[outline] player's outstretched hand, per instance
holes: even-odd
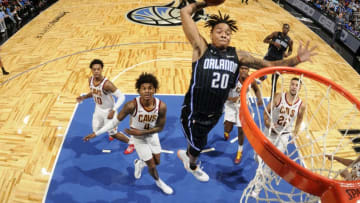
[[[83,141],[86,141],[84,142],[88,141],[93,138],[96,137],[95,133],[92,133],[83,138]]]
[[[325,158],[326,157],[330,160],[332,160],[332,155],[328,154],[325,154]]]
[[[303,47],[301,41],[298,49],[297,57],[298,55],[298,59],[300,59],[300,62],[304,62],[308,61],[312,62],[311,57],[317,55],[317,52],[316,54],[315,50],[317,47],[318,46],[309,47],[310,41],[307,41],[306,45],[304,46],[306,47]]]

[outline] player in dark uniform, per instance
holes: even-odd
[[[287,24],[283,24],[282,32],[274,32],[269,35],[265,38],[263,42],[265,43],[269,43],[269,46],[268,51],[264,59],[268,61],[272,61],[281,60],[291,55],[292,53],[293,46],[293,42],[289,36],[288,35],[289,29],[290,31],[290,26]],[[274,84],[274,93],[276,92],[276,88],[277,82],[279,75],[275,74],[273,74],[271,80],[271,84]],[[263,76],[262,80],[266,79]],[[272,94],[272,89],[271,91],[271,96]]]
[[[229,90],[234,87],[239,76],[239,66],[244,65],[257,69],[264,67],[281,65],[288,66],[294,66],[302,62],[308,61],[314,55],[313,51],[315,47],[309,49],[308,44],[304,47],[300,46],[296,57],[281,61],[274,61],[272,62],[252,57],[249,53],[239,50],[229,46],[232,32],[237,31],[236,22],[230,19],[228,15],[211,15],[204,26],[211,28],[210,36],[212,40],[210,44],[201,36],[194,21],[191,16],[198,10],[208,6],[214,6],[210,3],[200,2],[195,2],[188,5],[180,10],[181,15],[183,30],[187,38],[193,47],[192,62],[192,75],[190,85],[188,91],[185,96],[181,114],[181,121],[184,133],[188,143],[187,151],[179,149],[177,155],[182,161],[186,170],[191,173],[200,181],[208,181],[209,177],[196,163],[198,156],[207,143],[207,135],[218,121],[222,113],[224,104],[228,96]]]

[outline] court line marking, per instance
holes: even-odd
[[[60,146],[55,160],[50,173],[50,177],[49,177],[47,185],[43,198],[42,202],[45,203],[45,202],[48,192],[50,186],[50,182],[51,182],[58,159],[61,151],[62,151],[64,142],[68,134],[69,129],[74,117],[76,112],[79,105],[79,103],[76,103],[75,107],[70,120],[67,126],[66,131],[64,135]]]
[[[169,150],[161,149],[161,153],[165,153],[172,154],[175,152],[171,150]]]
[[[189,42],[171,41],[167,42],[155,41],[152,41],[148,42],[140,42],[124,43],[112,45],[104,46],[91,49],[84,50],[80,51],[70,54],[53,59],[50,60],[32,67],[11,77],[0,83],[0,86],[2,86],[7,83],[16,78],[19,77],[24,74],[41,67],[50,63],[53,62],[69,57],[80,54],[85,53],[91,52],[97,50],[108,48],[118,47],[130,45],[152,44],[164,44],[162,43],[171,44],[190,44]]]
[[[204,149],[199,153],[205,153],[213,151],[215,151],[215,148],[213,147],[205,149]]]
[[[112,45],[99,47],[91,49],[80,51],[70,54],[53,59],[50,60],[32,67],[11,77],[0,83],[0,87],[9,82],[23,75],[24,74],[48,64],[65,58],[80,54],[102,49],[117,47],[129,45],[133,45],[150,44],[164,44],[162,43],[169,44],[191,44],[188,42],[173,41],[165,42],[157,41],[153,41],[151,42],[141,42],[125,43]],[[248,53],[258,56],[262,56],[260,54],[249,52]],[[152,59],[155,60],[166,60],[164,59]],[[190,56],[189,58],[186,58],[186,60],[190,60]],[[179,58],[173,58],[176,59],[181,59]],[[123,71],[120,73],[123,74]],[[148,62],[152,62],[151,60]]]
[[[51,60],[40,64],[33,67],[10,78],[1,83],[0,82],[0,86],[1,86],[10,81],[26,73],[36,69],[40,67],[67,57],[73,56],[78,54],[90,52],[96,50],[107,48],[122,46],[128,45],[149,44],[172,43],[181,43],[186,44],[189,42],[137,42],[135,43],[126,43],[100,47],[88,50],[84,50],[60,57]],[[43,197],[43,203],[45,203],[45,202],[52,178],[55,168],[57,164],[58,158],[62,149],[62,147],[68,133],[69,128],[71,124],[76,111],[78,107],[79,103],[76,103],[76,105],[70,120],[69,121],[63,140],[58,152],[53,166],[51,171],[51,175],[49,179],[48,180],[47,187]],[[139,66],[144,64],[158,61],[162,61],[175,60],[175,61],[182,60],[191,61],[191,59],[189,58],[162,58],[158,59],[154,59],[135,64],[131,66],[126,68],[115,76],[112,80],[112,82],[114,82],[122,75],[129,70],[131,70]],[[204,149],[202,153],[216,150],[214,149],[216,148],[212,148],[208,149]],[[159,95],[176,95],[178,94],[156,94]],[[183,95],[184,94],[180,94],[178,95]],[[138,94],[133,94],[136,95]]]

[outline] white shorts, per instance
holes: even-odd
[[[289,142],[289,139],[291,135],[291,133],[287,133],[280,135],[274,132],[270,132],[270,136],[269,133],[269,129],[265,127],[264,133],[267,138],[283,153],[287,150],[287,146]]]
[[[140,159],[144,161],[147,161],[153,158],[153,154],[160,154],[161,152],[161,147],[158,135],[158,133],[153,133],[155,134],[151,134],[142,136],[132,136],[133,138],[134,145],[137,153]]]
[[[95,113],[94,111],[92,123],[93,132],[95,132],[100,129],[107,123],[112,120],[108,119],[107,118],[109,113],[111,109],[107,109],[105,110],[97,108],[95,108]],[[108,131],[108,134],[111,135],[115,135],[117,132],[117,127],[115,127],[115,128]],[[115,110],[114,117],[118,116],[117,115],[117,112]]]
[[[225,103],[224,113],[225,112],[224,118],[224,122],[227,121],[234,123],[237,127],[241,127],[241,123],[239,117],[239,109],[240,105],[231,103]]]

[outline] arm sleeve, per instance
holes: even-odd
[[[117,101],[114,106],[114,110],[117,111],[117,110],[123,103],[125,99],[125,95],[118,89],[116,91],[111,94],[117,97]]]
[[[106,124],[100,129],[95,132],[94,132],[96,136],[97,136],[106,132],[110,130],[111,129],[115,128],[120,122],[117,118],[118,117],[114,117],[111,121]]]

